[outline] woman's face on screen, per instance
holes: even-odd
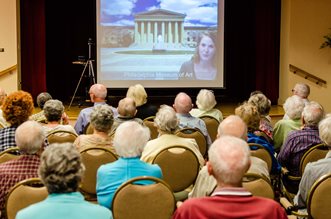
[[[201,61],[208,61],[212,60],[215,54],[216,50],[215,45],[211,38],[207,36],[203,36],[200,42],[199,47],[199,56]]]

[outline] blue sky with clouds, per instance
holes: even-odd
[[[100,20],[102,25],[115,26],[134,26],[134,14],[151,10],[158,8],[164,9],[181,13],[186,14],[185,21],[185,26],[217,26],[217,0],[101,0],[100,9]]]

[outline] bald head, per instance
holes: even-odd
[[[223,120],[218,127],[217,136],[217,138],[220,138],[221,136],[228,135],[240,138],[246,141],[247,139],[247,127],[243,120],[238,116],[236,115],[230,115]]]
[[[90,88],[89,92],[90,96],[92,102],[104,102],[107,96],[107,88],[102,84],[93,84]]]
[[[182,92],[178,94],[177,95],[174,102],[173,106],[176,112],[181,114],[185,114],[189,113],[192,108],[193,107],[191,98],[186,93]]]
[[[135,101],[131,98],[128,97],[121,99],[118,104],[118,108],[117,108],[119,115],[126,117],[134,117],[136,113],[136,106]]]

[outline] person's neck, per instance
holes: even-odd
[[[213,63],[210,61],[202,61],[200,60],[199,64],[201,67],[208,68],[211,66],[213,66]]]
[[[223,189],[226,188],[242,188],[242,182],[236,183],[237,184],[232,184],[220,182],[218,182],[217,186],[214,191],[218,191]]]
[[[46,126],[50,127],[54,127],[60,124],[60,122],[58,121],[51,121],[47,123]]]
[[[94,129],[93,135],[98,136],[103,138],[107,138],[108,136],[108,134],[107,133],[95,130]]]

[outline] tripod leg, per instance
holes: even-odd
[[[95,78],[94,72],[93,65],[92,61],[90,61],[90,66],[89,64],[90,72],[90,77],[92,77],[93,84],[95,84],[96,83]]]

